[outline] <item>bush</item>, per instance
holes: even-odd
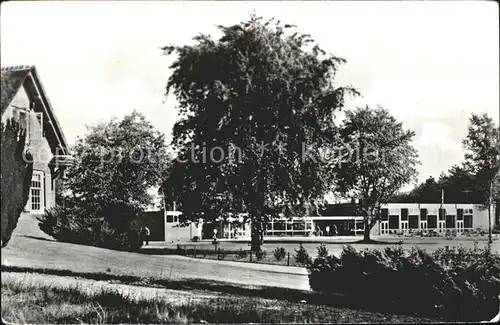
[[[18,220],[29,198],[29,191],[31,183],[33,168],[32,157],[29,153],[25,152],[26,134],[26,130],[17,122],[12,118],[5,123],[1,123],[0,129],[1,135],[1,196],[0,200],[1,204],[1,247],[6,246],[10,239],[13,232],[17,225]]]
[[[246,258],[248,256],[248,252],[247,251],[242,249],[241,247],[237,252],[237,258],[239,259]]]
[[[322,257],[326,258],[329,254],[329,252],[324,243],[321,243],[317,248],[317,257]]]
[[[277,261],[280,261],[284,259],[286,255],[286,249],[285,251],[284,247],[277,247],[274,251],[273,255]]]
[[[199,236],[194,236],[192,239],[193,242],[198,242],[199,240]]]
[[[70,205],[68,206],[55,206],[45,211],[44,215],[38,217],[39,227],[42,231],[49,235],[58,241],[78,244],[91,245],[95,245],[99,243],[99,239],[93,230],[92,222],[83,209],[79,209],[74,206]],[[97,226],[98,222],[96,221],[94,226]]]
[[[124,202],[116,201],[92,211],[90,207],[83,208],[72,200],[66,199],[67,205],[63,206],[56,206],[46,211],[45,214],[39,217],[39,227],[41,230],[59,241],[86,245],[90,245],[117,250],[138,251],[142,245],[141,228],[137,221],[140,210],[137,208]]]
[[[299,247],[299,248],[295,250],[295,254],[294,258],[297,263],[300,264],[304,265],[308,265],[310,264],[312,260],[308,253],[305,249],[301,243]]]
[[[405,250],[399,245],[387,247],[383,250],[368,250],[358,251],[348,245],[343,248],[340,258],[333,256],[319,256],[308,266],[310,287],[314,290],[329,293],[340,293],[355,296],[361,302],[380,303],[380,306],[398,306],[404,310],[434,314],[438,309],[442,316],[452,319],[469,321],[492,318],[498,311],[500,288],[500,256],[492,253],[489,249],[471,249],[446,247],[429,254],[424,250],[416,248]]]
[[[223,249],[219,249],[219,252],[218,257],[223,260],[227,256],[227,252],[224,250]]]
[[[255,257],[256,255],[257,260],[263,260],[261,259],[265,258],[266,254],[266,252],[262,250],[255,252]]]

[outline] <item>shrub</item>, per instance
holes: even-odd
[[[116,201],[94,210],[90,207],[83,208],[73,200],[67,198],[65,206],[56,206],[46,211],[45,214],[39,217],[39,228],[44,232],[51,236],[58,241],[89,245],[118,250],[135,251],[139,250],[142,245],[141,229],[137,221],[140,210],[137,208],[124,202]]]
[[[317,257],[324,257],[326,258],[329,254],[329,252],[324,243],[321,243],[317,248]]]
[[[45,211],[44,215],[38,217],[39,227],[42,231],[59,241],[79,244],[92,245],[99,243],[99,241],[92,228],[92,221],[88,220],[89,217],[84,210],[71,205],[66,206],[55,206]]]
[[[297,264],[308,265],[310,264],[312,260],[305,248],[304,248],[302,244],[300,244],[299,248],[295,250],[295,254],[294,258]]]
[[[242,249],[241,247],[237,252],[237,258],[239,259],[246,258],[248,256],[248,252],[247,251]]]
[[[225,250],[221,249],[219,249],[219,255],[218,255],[222,260],[225,259],[226,255],[227,257],[227,252]]]
[[[29,191],[31,183],[33,169],[32,156],[25,151],[26,135],[26,130],[17,122],[13,119],[8,119],[5,124],[1,123],[0,129],[1,135],[1,196],[0,200],[1,204],[1,247],[6,246],[10,239],[13,232],[17,225],[18,220],[29,198]]]
[[[334,256],[319,256],[308,266],[310,289],[330,293],[340,293],[352,295],[361,301],[367,301],[383,305],[393,304],[408,311],[433,314],[439,309],[442,316],[452,319],[469,321],[492,318],[498,311],[500,287],[500,255],[492,253],[489,249],[471,249],[446,247],[429,254],[424,250],[416,248],[405,250],[399,245],[388,247],[382,250],[368,250],[358,251],[348,245],[344,248],[339,259]]]
[[[266,252],[262,250],[258,251],[257,252],[256,250],[255,255],[258,261],[259,260],[263,260],[261,259],[265,258],[266,254]]]
[[[277,247],[274,251],[274,256],[277,261],[280,261],[285,258],[286,254],[286,249],[285,251],[284,247]]]
[[[194,242],[198,242],[199,241],[199,237],[198,236],[194,236],[191,240]]]

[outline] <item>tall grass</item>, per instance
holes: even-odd
[[[178,324],[208,322],[223,323],[309,323],[382,322],[428,322],[430,320],[411,316],[399,316],[355,310],[343,309],[255,297],[231,296],[226,295],[204,299],[190,299],[173,304],[165,299],[165,296],[155,295],[147,297],[131,293],[126,293],[113,288],[103,287],[92,290],[82,285],[63,286],[37,284],[36,282],[6,277],[2,282],[2,318],[9,323],[22,324],[26,323],[81,324],[139,323],[173,323]]]

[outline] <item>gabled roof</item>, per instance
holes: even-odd
[[[1,112],[2,114],[9,105],[24,84],[27,93],[31,101],[35,101],[34,110],[44,114],[44,128],[48,142],[54,154],[63,155],[67,155],[69,152],[67,143],[59,123],[41,82],[37,71],[35,67],[31,65],[20,65],[22,66],[1,67]]]
[[[1,67],[1,113],[3,113],[15,96],[22,85],[27,76],[29,75],[31,67],[28,66],[24,67]]]

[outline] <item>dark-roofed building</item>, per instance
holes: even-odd
[[[34,66],[1,67],[1,105],[2,123],[12,118],[18,121],[28,132],[26,147],[33,157],[33,176],[30,191],[30,196],[24,211],[32,213],[43,213],[46,208],[50,208],[55,204],[57,187],[65,168],[71,161],[67,143],[49,100]]]

